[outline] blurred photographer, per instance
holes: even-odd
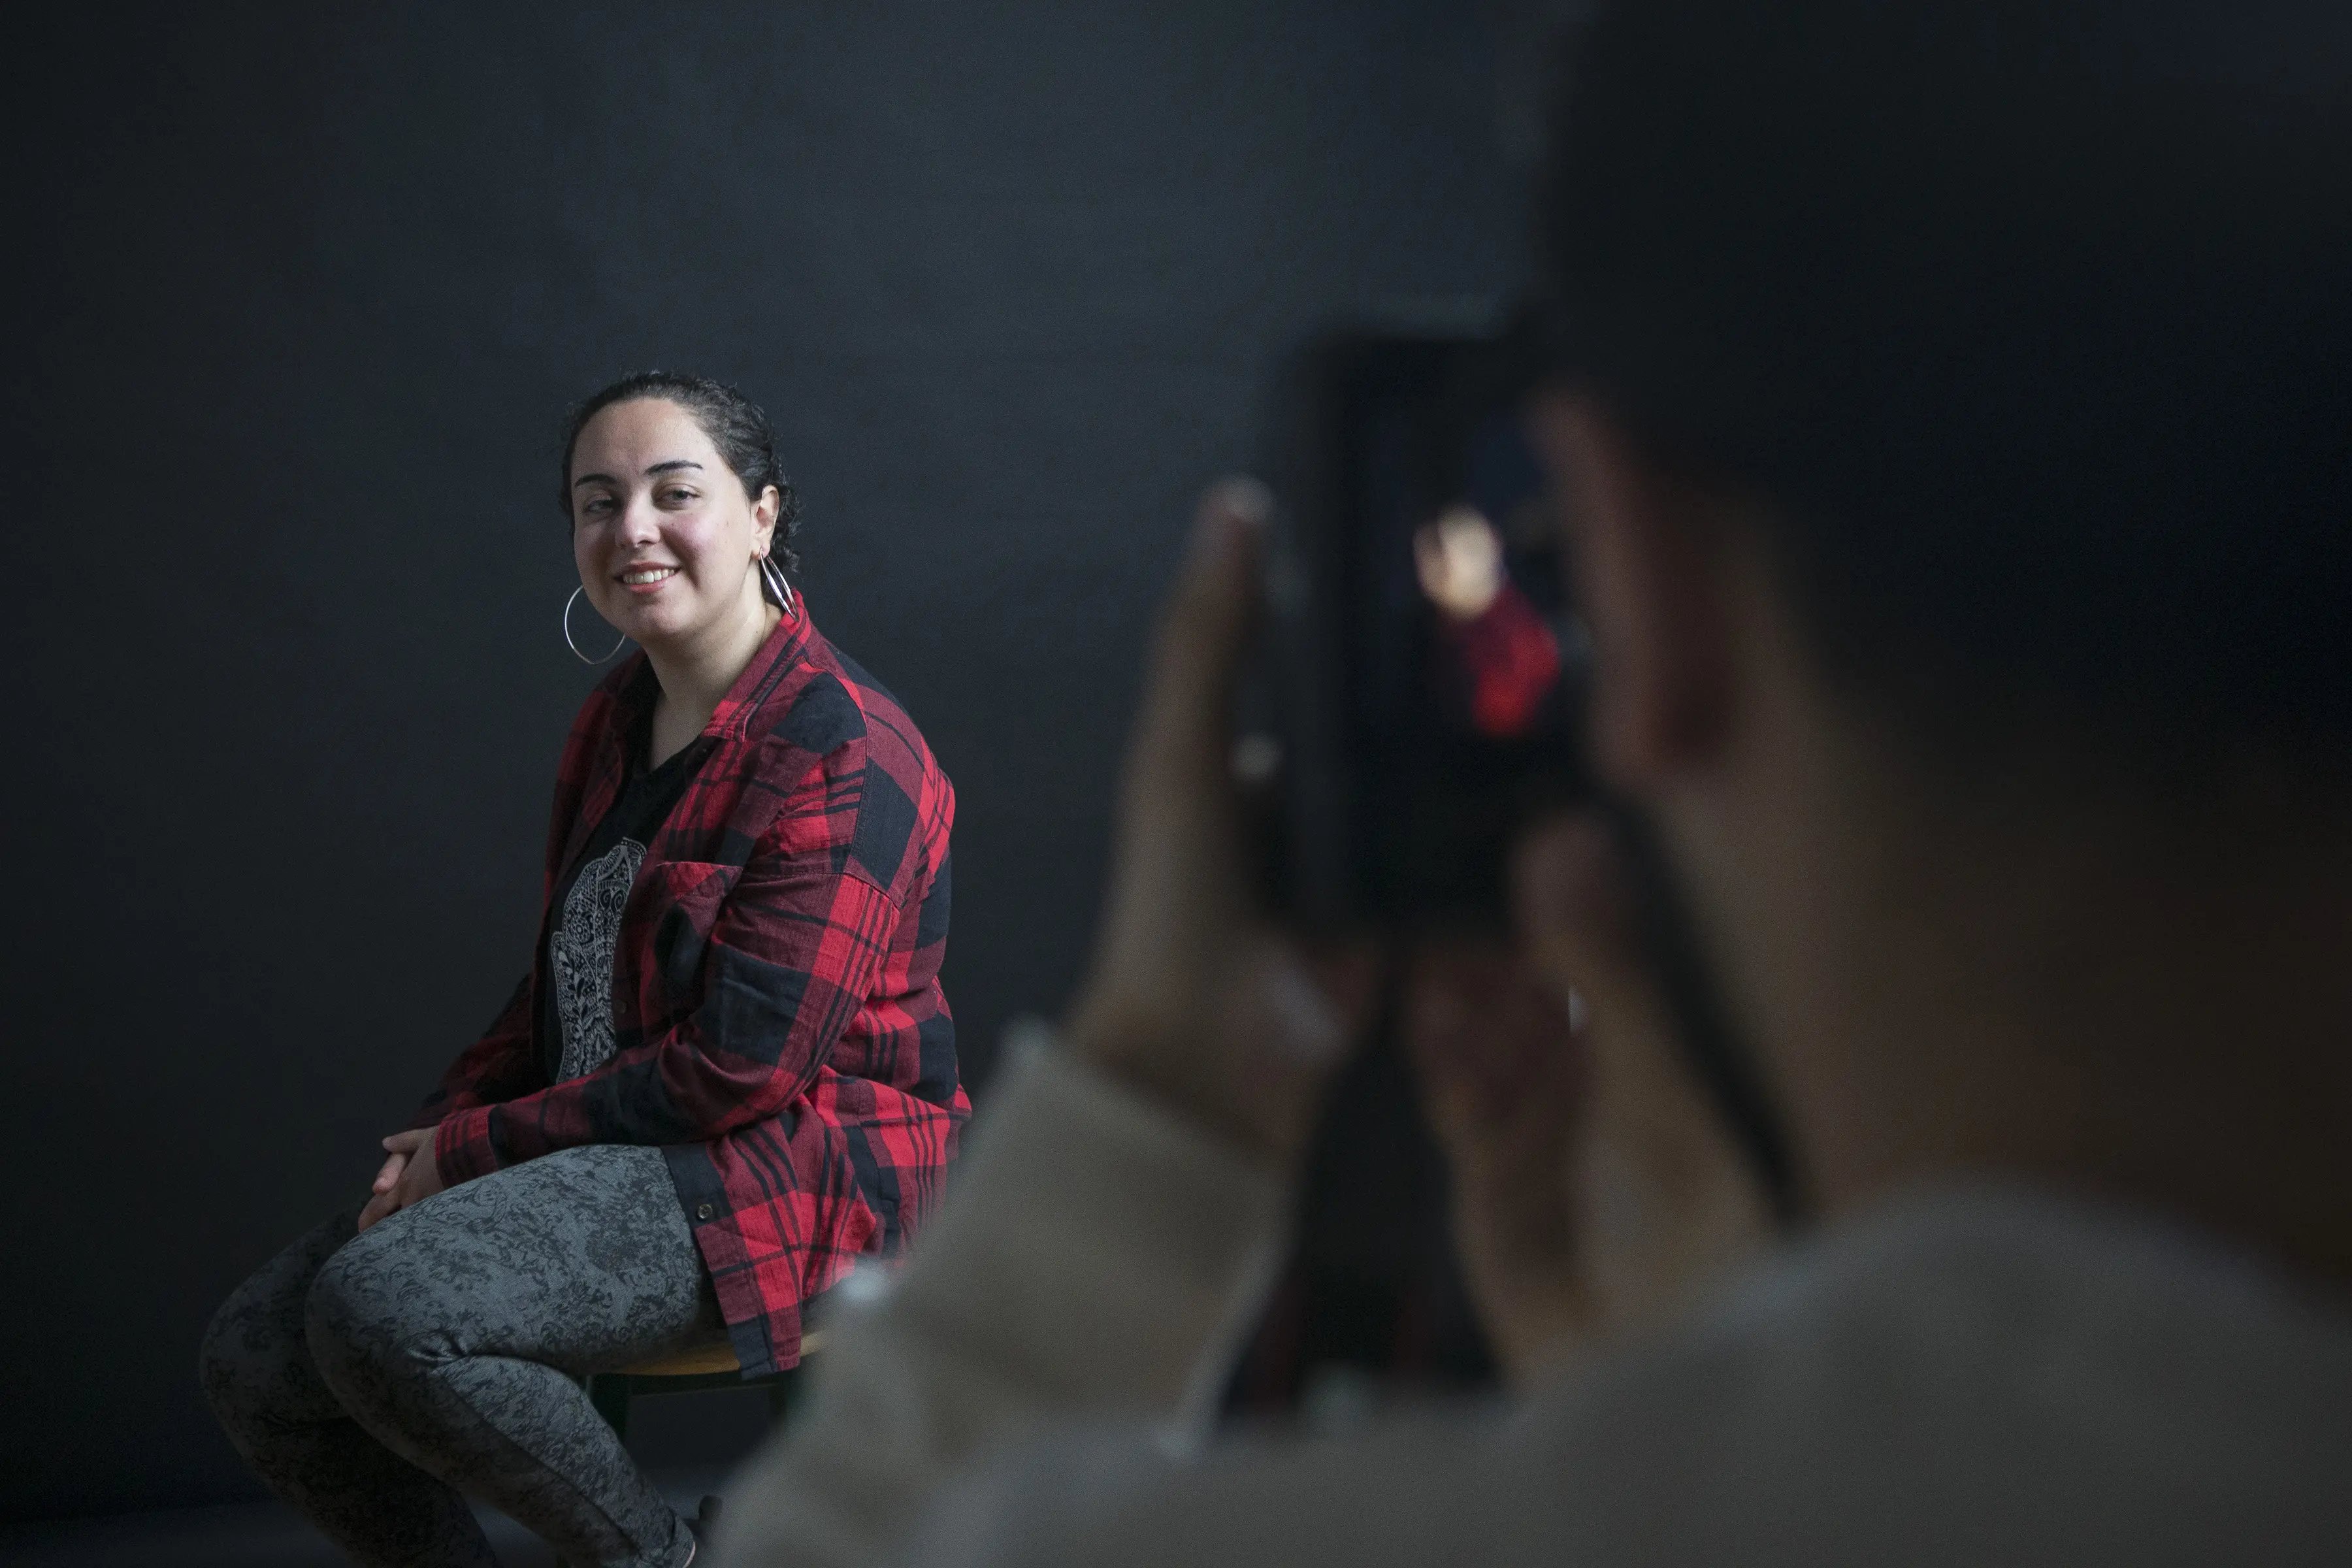
[[[1229,689],[1255,598],[1260,494],[1213,491],[1163,627],[1125,788],[1115,881],[1093,976],[1061,1043],[1007,1069],[946,1213],[904,1273],[840,1327],[807,1417],[739,1478],[723,1557],[733,1563],[1636,1562],[2124,1563],[2352,1561],[2352,19],[2284,4],[1627,0],[1601,7],[1574,40],[1538,217],[1550,370],[1531,410],[1595,648],[1589,739],[1604,778],[1647,814],[1790,1165],[1796,1217],[1780,1230],[1684,1055],[1629,920],[1624,864],[1594,818],[1548,821],[1517,854],[1517,951],[1431,948],[1413,954],[1402,1026],[1458,1180],[1466,1260],[1519,1388],[1509,1405],[1315,1436],[1202,1440],[1219,1355],[1245,1320],[1319,1090],[1366,1021],[1370,959],[1302,949],[1258,911],[1227,771]],[[1580,1046],[1562,1019],[1571,987],[1591,1015]]]

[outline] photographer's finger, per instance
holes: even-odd
[[[1424,1105],[1443,1141],[1477,1156],[1565,1146],[1580,1115],[1584,1075],[1581,1047],[1572,1034],[1559,999],[1507,944],[1457,939],[1423,943],[1413,953],[1399,1022],[1401,1036],[1420,1083]]]
[[[1162,616],[1138,739],[1139,758],[1149,771],[1167,770],[1192,783],[1210,769],[1223,779],[1229,763],[1228,716],[1234,679],[1255,604],[1259,537],[1271,507],[1264,487],[1247,479],[1228,479],[1211,488],[1199,505],[1190,556]]]
[[[1412,952],[1407,964],[1398,1020],[1399,1039],[1416,1076],[1425,1107],[1437,1131],[1446,1141],[1470,1136],[1488,1119],[1500,1092],[1508,1094],[1519,1054],[1517,1042],[1482,1026],[1482,1000],[1497,965],[1485,949],[1458,943],[1423,943]]]
[[[1340,1036],[1350,1047],[1370,1028],[1380,1005],[1384,970],[1391,959],[1380,942],[1361,937],[1291,938],[1289,947],[1301,969],[1330,1008]]]
[[[1642,931],[1631,876],[1610,822],[1599,812],[1579,812],[1552,817],[1527,832],[1515,849],[1511,869],[1515,914],[1531,954],[1557,992],[1575,991],[1590,1009],[1608,1017],[1613,1028],[1656,1025],[1665,1005]]]

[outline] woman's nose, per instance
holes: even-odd
[[[623,513],[619,533],[622,542],[634,547],[655,542],[659,537],[658,514],[649,497],[633,497]]]

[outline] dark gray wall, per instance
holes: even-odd
[[[805,592],[822,626],[902,697],[959,785],[957,909],[947,978],[974,1068],[1009,1015],[1057,1009],[1081,964],[1105,839],[1108,792],[1145,629],[1198,485],[1255,456],[1265,373],[1281,345],[1331,308],[1381,295],[1494,291],[1516,274],[1516,180],[1500,153],[1494,89],[1510,30],[1458,4],[1257,4],[1231,0],[979,5],[319,8],[86,14],[14,41],[11,253],[33,273],[5,370],[15,711],[5,993],[5,1327],[0,1513],[17,1518],[205,1501],[254,1491],[199,1405],[191,1363],[210,1306],[270,1249],[361,1188],[389,1131],[499,1001],[527,957],[553,759],[589,673],[562,647],[556,617],[573,580],[553,490],[552,424],[564,403],[616,372],[658,364],[733,378],[768,405],[807,504]]]

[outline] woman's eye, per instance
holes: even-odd
[[[672,488],[665,492],[664,497],[665,500],[673,504],[683,504],[693,500],[696,493],[689,489],[682,488]]]

